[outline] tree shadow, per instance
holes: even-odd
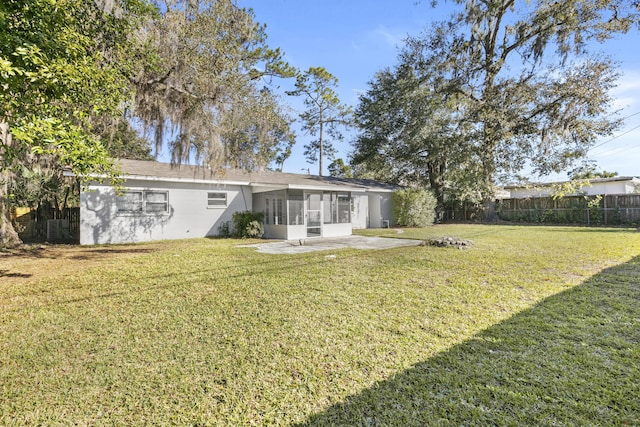
[[[413,426],[438,425],[637,425],[640,418],[640,256],[626,263],[605,270],[579,286],[553,296],[457,345],[310,417],[298,426]]]
[[[156,251],[153,248],[137,247],[126,246],[128,247],[92,247],[88,248],[82,247],[82,249],[74,251],[74,254],[68,258],[75,260],[82,260],[101,259],[119,255],[134,255],[150,253]]]
[[[32,274],[18,273],[12,272],[9,270],[0,270],[0,277],[19,278],[28,278],[32,276]]]
[[[40,245],[26,245],[12,250],[5,256],[14,257],[36,259],[59,259],[82,260],[101,259],[119,255],[132,255],[149,253],[154,251],[154,248],[133,246],[132,244],[121,245],[117,246],[113,245],[103,246],[80,246],[76,244],[44,244]]]

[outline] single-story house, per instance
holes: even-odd
[[[598,178],[589,180],[590,185],[579,186],[574,195],[609,195],[636,194],[640,193],[640,178],[636,177],[613,177],[611,178]],[[520,199],[552,196],[558,187],[569,182],[556,182],[554,183],[544,183],[525,185],[513,185],[502,187],[501,199]]]
[[[399,187],[369,180],[348,179],[267,171],[254,172],[232,169],[213,171],[202,166],[176,165],[151,161],[119,160],[125,192],[120,195],[106,182],[92,182],[80,193],[80,244],[124,243],[221,235],[226,228],[231,226],[233,213],[246,210],[264,213],[264,237],[289,240],[317,237],[351,236],[353,228],[378,228],[392,223],[392,194]]]

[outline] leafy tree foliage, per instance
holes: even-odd
[[[465,160],[461,129],[463,125],[455,121],[457,109],[464,100],[452,95],[434,93],[431,89],[433,84],[427,81],[430,76],[422,76],[409,64],[401,64],[393,70],[389,69],[377,73],[367,92],[360,97],[360,102],[355,114],[355,122],[361,131],[355,141],[351,162],[360,176],[407,185],[429,186],[434,192],[439,204],[443,204],[446,190],[452,190],[454,172],[459,169]]]
[[[346,164],[342,158],[338,158],[331,162],[328,167],[329,175],[333,177],[348,178],[353,178],[353,173],[350,165]]]
[[[63,210],[71,206],[77,206],[79,193],[77,180],[71,177],[65,177],[62,170],[57,163],[54,157],[50,156],[46,159],[34,157],[31,161],[25,162],[14,171],[14,176],[9,185],[10,198],[12,203],[17,206],[28,207],[36,210],[40,208],[53,208],[57,213],[56,217],[60,218]]]
[[[111,158],[122,158],[138,160],[154,160],[151,150],[151,144],[149,140],[138,133],[133,127],[130,121],[130,115],[123,115],[115,117],[104,117],[94,120],[94,130]]]
[[[577,167],[568,172],[569,179],[574,180],[586,180],[598,178],[611,178],[619,175],[617,172],[599,171],[595,162],[596,161],[589,161],[587,160]]]
[[[14,172],[22,170],[24,165],[34,157],[43,159],[42,165],[52,161],[58,165],[69,165],[78,175],[85,176],[92,172],[111,174],[115,172],[106,150],[91,131],[92,119],[105,114],[116,114],[126,93],[125,71],[128,57],[122,53],[127,45],[127,34],[136,23],[132,17],[141,15],[146,11],[145,4],[136,0],[121,0],[110,2],[108,8],[92,1],[76,0],[4,0],[0,7],[0,247],[18,244],[19,240],[8,219],[8,184]]]
[[[306,110],[300,114],[304,131],[317,138],[305,146],[305,155],[310,163],[318,162],[320,177],[323,173],[323,158],[333,159],[336,151],[332,142],[343,140],[341,128],[350,124],[351,116],[351,108],[342,104],[334,90],[337,86],[339,80],[322,67],[310,67],[306,72],[297,74],[296,89],[287,93],[290,95],[303,97]],[[328,136],[333,140],[327,140]]]
[[[568,0],[560,2],[545,0],[530,2],[511,0],[455,0],[461,7],[458,13],[423,35],[407,39],[397,70],[378,75],[359,110],[362,131],[353,157],[356,163],[368,162],[363,146],[371,153],[377,153],[384,172],[396,177],[401,172],[406,180],[421,183],[435,175],[443,184],[452,183],[455,197],[472,197],[487,202],[493,199],[495,178],[501,173],[514,174],[528,167],[540,175],[561,171],[583,156],[597,138],[611,133],[620,123],[609,116],[611,104],[610,91],[617,77],[611,60],[588,54],[586,47],[590,40],[604,41],[618,31],[629,31],[638,21],[638,8],[625,1]],[[369,119],[374,117],[371,108],[379,108],[392,127],[376,130]],[[438,160],[435,168],[424,162],[430,157]],[[392,141],[400,141],[398,148],[389,146]],[[413,101],[413,94],[423,100]],[[421,122],[429,125],[412,126]]]
[[[138,54],[142,59],[132,79],[136,95],[133,112],[153,135],[156,156],[166,144],[175,163],[187,162],[193,159],[216,168],[226,165],[255,169],[264,169],[280,155],[280,161],[294,140],[289,128],[290,120],[275,96],[263,88],[262,81],[275,76],[292,78],[294,70],[282,61],[280,50],[267,47],[265,27],[255,22],[253,12],[239,7],[232,0],[156,0],[158,13],[145,23],[138,35],[141,41]]]
[[[407,188],[395,192],[393,195],[393,200],[394,220],[396,225],[410,227],[423,227],[434,224],[436,213],[435,209],[437,204],[436,200],[432,193],[422,188]]]

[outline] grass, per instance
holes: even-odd
[[[326,259],[327,252],[274,256],[236,247],[241,241],[204,239],[121,246],[75,247],[53,246],[12,254],[0,253],[0,425],[398,425],[638,425],[640,409],[640,233],[630,229],[457,225],[405,230],[401,237],[424,238],[448,235],[475,241],[471,250],[417,247],[378,251],[343,250]],[[393,231],[367,231],[362,233],[395,235]]]

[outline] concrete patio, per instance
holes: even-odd
[[[242,245],[239,247],[253,247],[257,248],[258,252],[276,254],[295,254],[311,252],[343,249],[350,248],[370,250],[375,250],[386,249],[409,246],[417,246],[424,242],[420,240],[391,238],[360,236],[351,235],[353,236],[330,238],[310,238],[301,240],[268,242],[248,245]]]

